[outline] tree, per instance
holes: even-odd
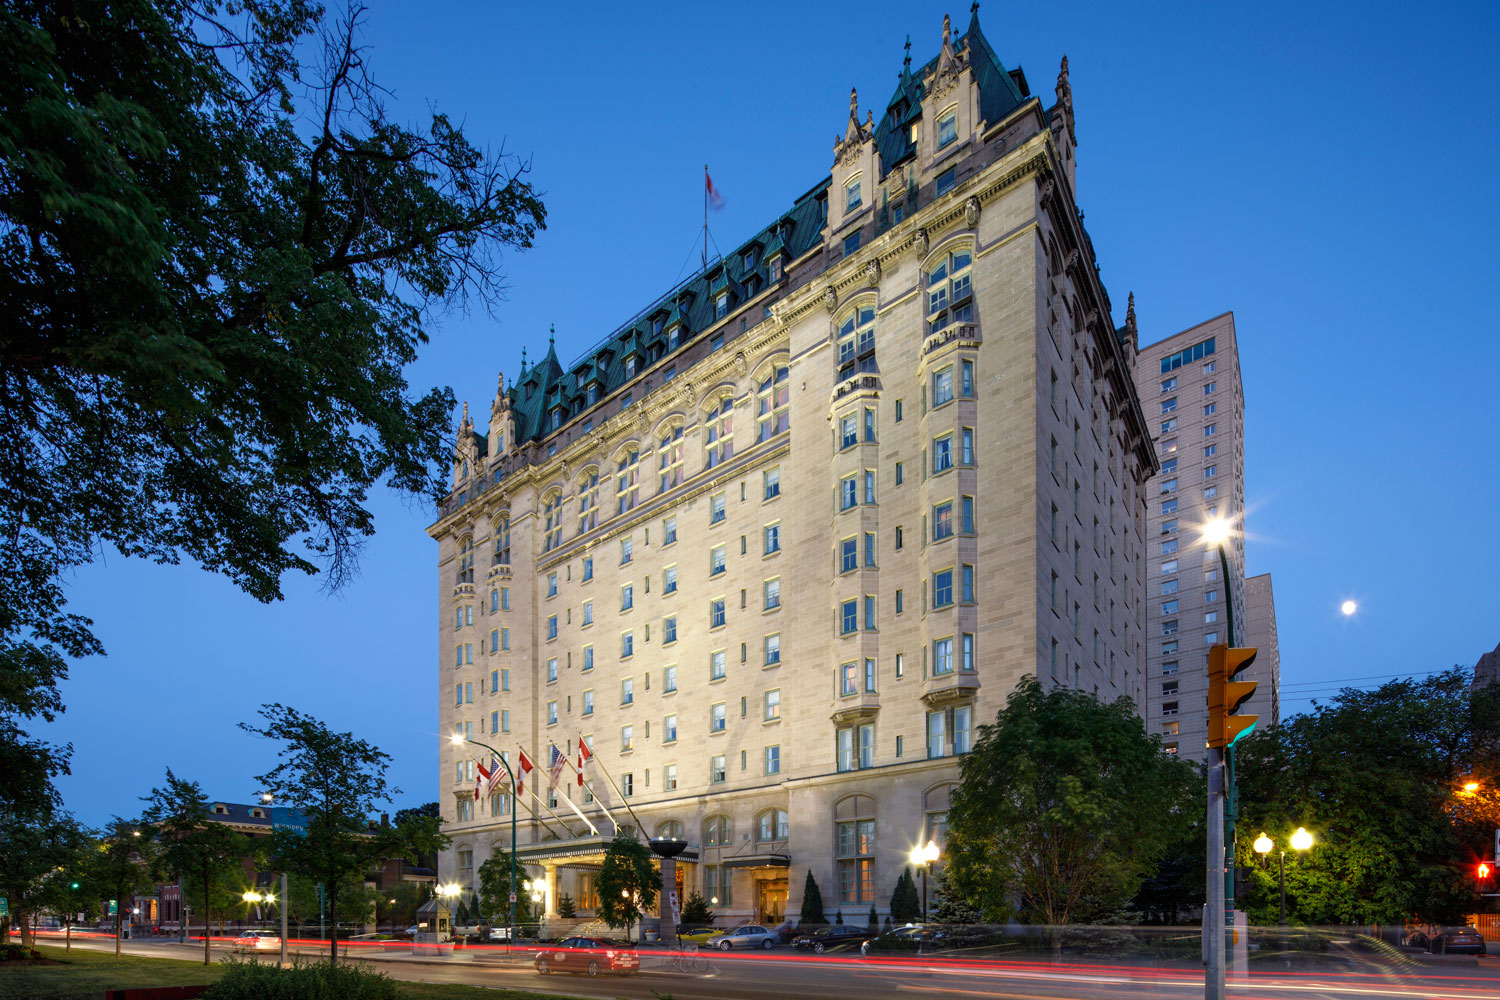
[[[22,946],[30,948],[33,944],[29,915],[42,907],[51,907],[70,914],[80,909],[94,888],[93,834],[68,814],[22,819],[15,813],[0,812],[0,896],[6,896],[14,924],[20,928]],[[78,891],[67,889],[74,882],[80,883]]]
[[[526,879],[526,870],[518,865],[515,869],[515,882],[511,881],[512,867],[510,853],[497,848],[488,859],[478,867],[480,910],[495,924],[508,923],[510,911],[509,895],[514,892],[517,900],[515,912],[518,920],[526,921],[530,918],[528,895],[520,886]]]
[[[932,876],[932,883],[930,887],[929,912],[931,920],[936,923],[946,924],[967,925],[981,923],[981,914],[952,885],[945,868],[938,868]]]
[[[660,877],[649,849],[632,835],[622,834],[616,836],[608,845],[597,879],[598,905],[595,913],[611,928],[627,928],[655,903]]]
[[[690,928],[705,927],[712,926],[716,918],[715,914],[704,897],[697,891],[693,890],[689,894],[681,913],[683,926]]]
[[[922,919],[921,904],[911,869],[907,866],[898,877],[890,902],[890,913],[892,921],[899,924],[913,923]]]
[[[277,703],[261,707],[262,725],[239,724],[244,731],[283,743],[278,766],[255,779],[279,802],[300,810],[306,819],[306,831],[278,830],[273,834],[272,849],[280,865],[324,885],[330,922],[330,962],[338,962],[337,921],[369,913],[370,900],[363,898],[341,910],[340,901],[345,883],[358,879],[384,859],[441,851],[449,839],[421,816],[391,828],[370,821],[369,817],[398,790],[388,786],[386,778],[389,756],[371,744],[348,733],[335,732],[316,719]]]
[[[161,875],[182,878],[184,887],[192,885],[201,893],[206,927],[213,908],[213,890],[216,879],[231,871],[239,872],[252,851],[249,838],[212,819],[208,800],[198,782],[180,779],[168,767],[165,786],[153,789],[148,798],[145,819],[157,828],[159,840],[156,858]],[[204,933],[204,965],[211,963],[210,934]]]
[[[374,531],[366,493],[377,482],[434,496],[449,455],[450,390],[411,395],[403,373],[427,339],[427,317],[446,306],[493,306],[503,298],[502,251],[529,249],[546,216],[520,160],[476,146],[448,116],[435,110],[425,126],[410,129],[389,119],[358,38],[363,9],[326,24],[323,6],[302,0],[248,0],[225,7],[168,0],[124,0],[87,9],[56,0],[25,0],[0,8],[0,63],[17,68],[0,79],[0,306],[6,317],[0,344],[0,671],[9,690],[0,699],[0,797],[56,805],[49,778],[66,765],[67,750],[30,740],[19,720],[59,711],[68,660],[102,652],[87,617],[67,612],[62,580],[106,549],[167,564],[188,558],[264,601],[280,599],[285,572],[323,572],[334,589],[354,572],[358,545]]]
[[[1058,688],[1047,692],[1029,675],[1021,680],[994,724],[983,725],[973,750],[961,760],[961,784],[954,793],[949,813],[948,876],[954,888],[979,906],[985,918],[994,922],[1018,915],[1055,926],[1109,915],[1125,904],[1156,865],[1178,826],[1185,822],[1195,776],[1190,766],[1164,753],[1159,740],[1148,735],[1128,698],[1107,705],[1080,691]]]
[[[461,893],[456,910],[453,916],[453,923],[458,926],[469,926],[474,922],[471,916],[466,896]]]
[[[1468,670],[1456,669],[1422,679],[1392,681],[1370,691],[1345,688],[1328,703],[1282,721],[1277,728],[1252,734],[1236,747],[1241,812],[1238,861],[1250,886],[1241,904],[1256,923],[1278,919],[1279,897],[1275,853],[1263,859],[1250,846],[1261,831],[1285,848],[1300,825],[1315,834],[1314,846],[1304,853],[1286,849],[1287,919],[1318,924],[1399,922],[1416,917],[1430,923],[1459,922],[1474,906],[1473,864],[1491,856],[1493,832],[1500,820],[1500,717],[1495,696],[1489,689],[1472,690]],[[1480,786],[1473,795],[1462,789],[1471,780]]]
[[[576,917],[576,904],[570,895],[564,893],[559,896],[557,904],[557,912],[560,918],[569,919]]]
[[[810,868],[805,878],[803,897],[799,918],[799,929],[803,926],[819,926],[827,924],[821,892]]]
[[[872,935],[879,934],[879,918],[875,907],[872,904],[867,916],[867,928]]]
[[[114,921],[116,958],[120,955],[121,920],[127,897],[147,884],[153,862],[154,830],[143,823],[115,817],[97,844],[97,853],[91,862],[96,890],[106,891],[116,903]],[[209,932],[205,922],[205,936]]]

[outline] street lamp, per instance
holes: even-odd
[[[1285,851],[1283,848],[1279,854],[1280,926],[1286,927],[1285,887],[1284,870]],[[1290,844],[1294,850],[1300,852],[1310,849],[1313,844],[1313,836],[1300,826],[1290,838]],[[1263,831],[1253,844],[1254,850],[1263,856],[1269,853],[1274,847],[1274,843]]]
[[[932,864],[938,860],[941,852],[934,839],[930,839],[926,845],[913,848],[909,856],[911,863],[919,867],[922,873],[922,918],[925,923],[928,916],[928,872]]]
[[[516,825],[518,803],[515,795],[516,789],[515,780],[506,756],[484,743],[465,738],[461,733],[455,732],[450,738],[453,746],[461,746],[465,743],[471,743],[490,751],[495,759],[499,760],[504,767],[510,782],[512,796],[510,804],[511,824],[510,877],[508,887],[508,896],[509,910],[507,934],[507,949],[512,947],[514,939],[516,892]]]
[[[1224,800],[1233,788],[1233,764],[1232,747],[1210,749],[1208,761],[1208,804],[1206,857],[1207,867],[1206,905],[1203,924],[1206,958],[1206,1000],[1225,1000],[1225,915],[1233,893],[1234,864],[1232,851],[1226,851],[1225,834]],[[1216,517],[1204,523],[1201,536],[1205,545],[1217,549],[1221,568],[1226,618],[1227,646],[1234,647],[1233,596],[1225,544],[1233,533],[1233,525],[1229,519]]]

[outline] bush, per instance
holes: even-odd
[[[331,965],[327,962],[297,962],[290,970],[249,960],[226,958],[224,975],[202,995],[207,1000],[399,1000],[398,985],[387,976],[356,964]]]
[[[34,949],[27,948],[18,944],[5,944],[0,946],[0,961],[24,961],[37,960],[42,957],[40,953]]]

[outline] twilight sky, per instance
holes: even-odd
[[[1500,102],[1491,69],[1500,34],[1500,4],[1096,3],[983,4],[983,31],[1008,69],[1020,65],[1049,105],[1060,56],[1069,55],[1078,131],[1078,196],[1117,315],[1135,291],[1143,345],[1233,309],[1245,371],[1248,571],[1273,573],[1282,655],[1283,716],[1340,687],[1471,663],[1500,640],[1494,499],[1500,489],[1493,387],[1500,351],[1490,294],[1500,285],[1496,251]],[[367,20],[369,58],[396,117],[415,121],[435,106],[463,123],[473,139],[529,157],[550,221],[533,252],[507,259],[510,295],[494,312],[441,317],[425,355],[408,373],[414,390],[445,383],[486,415],[499,368],[514,376],[523,344],[534,361],[544,353],[550,323],[565,365],[681,278],[697,258],[704,163],[728,204],[709,220],[715,246],[728,252],[827,174],[853,85],[878,116],[886,107],[910,32],[914,65],[937,54],[944,4],[876,2],[854,4],[602,5],[376,3]],[[74,774],[60,782],[67,805],[89,823],[134,814],[167,765],[221,799],[247,801],[275,751],[234,727],[265,701],[284,701],[391,752],[399,806],[437,797],[436,546],[423,531],[434,515],[428,503],[380,491],[360,579],[334,597],[306,578],[288,578],[284,603],[263,607],[195,566],[157,567],[109,556],[73,578],[73,609],[93,617],[109,657],[75,663],[60,723],[36,731],[75,744]],[[970,11],[946,6],[960,32]],[[1361,605],[1351,620],[1337,610],[1346,598]]]

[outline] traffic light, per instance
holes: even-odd
[[[69,889],[77,891],[80,887],[80,882],[74,881],[70,883]]]
[[[1258,683],[1250,681],[1233,681],[1234,677],[1254,662],[1257,651],[1255,647],[1233,648],[1221,643],[1210,648],[1208,672],[1209,679],[1207,747],[1222,748],[1231,746],[1242,736],[1252,730],[1259,718],[1253,715],[1237,716],[1233,714],[1256,690]]]
[[[1476,878],[1482,884],[1488,882],[1493,873],[1493,867],[1487,862],[1479,862],[1476,868]]]

